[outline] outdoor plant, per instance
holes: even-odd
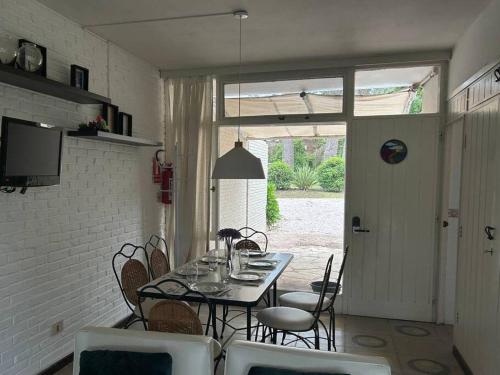
[[[275,185],[278,190],[289,190],[293,179],[293,174],[292,170],[289,165],[281,161],[275,161],[269,165],[268,176],[269,181]]]
[[[316,178],[316,174],[314,170],[308,166],[303,166],[299,168],[294,172],[294,178],[293,182],[298,189],[306,191],[310,189],[317,181]]]
[[[272,183],[268,183],[267,188],[267,195],[266,216],[266,220],[269,227],[275,224],[279,221],[281,217],[280,215],[280,211],[278,202],[276,198],[276,186]]]
[[[339,192],[343,191],[344,187],[344,178],[345,172],[344,159],[337,157],[331,157],[320,164],[317,171],[318,181],[324,191]]]

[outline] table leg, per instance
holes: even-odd
[[[273,306],[277,307],[277,280],[273,285]]]
[[[217,327],[217,308],[215,303],[211,304],[210,305],[211,313],[212,327],[213,331],[213,335],[212,335],[215,340],[218,340]]]
[[[250,341],[251,341],[251,306],[247,306],[247,340]]]

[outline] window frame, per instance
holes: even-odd
[[[309,123],[346,121],[347,116],[348,104],[346,97],[348,86],[347,78],[349,69],[344,68],[342,69],[324,69],[308,70],[261,73],[248,73],[224,75],[217,76],[216,117],[216,125],[221,126],[233,126],[238,122],[242,125],[264,125],[298,123]],[[341,78],[343,89],[342,111],[337,113],[303,114],[244,116],[240,117],[225,117],[225,99],[224,95],[225,85],[229,84],[267,82],[292,80],[315,79],[320,79],[323,78]]]

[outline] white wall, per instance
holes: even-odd
[[[461,37],[455,46],[450,64],[449,79],[449,91],[450,93],[460,85],[483,67],[489,64],[500,60],[500,28],[500,0],[494,0],[489,4]]]
[[[1,375],[37,373],[73,351],[73,338],[76,331],[84,325],[113,325],[128,314],[112,273],[111,258],[124,242],[143,243],[146,236],[160,230],[162,207],[155,202],[155,188],[150,181],[151,159],[154,150],[65,137],[61,182],[59,186],[28,189],[27,195],[13,194],[0,194],[0,371]],[[137,136],[160,140],[162,116],[160,76],[157,69],[111,44],[85,31],[79,26],[32,0],[0,0],[0,27],[15,35],[40,43],[48,48],[48,77],[68,84],[70,64],[74,63],[90,68],[90,91],[110,97],[124,111],[133,115],[133,133]],[[99,107],[79,105],[6,85],[0,84],[0,115],[46,122],[75,129],[79,122],[94,119]],[[64,331],[52,337],[50,329],[53,322],[64,320]]]

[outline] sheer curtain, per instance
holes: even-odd
[[[174,249],[174,265],[180,265],[202,254],[207,250],[209,231],[209,192],[212,144],[213,86],[211,76],[167,79],[165,82],[166,126],[164,139],[166,160],[174,162],[175,175],[174,180],[175,199],[173,205],[167,206],[165,221],[167,237],[171,240],[175,232]]]

